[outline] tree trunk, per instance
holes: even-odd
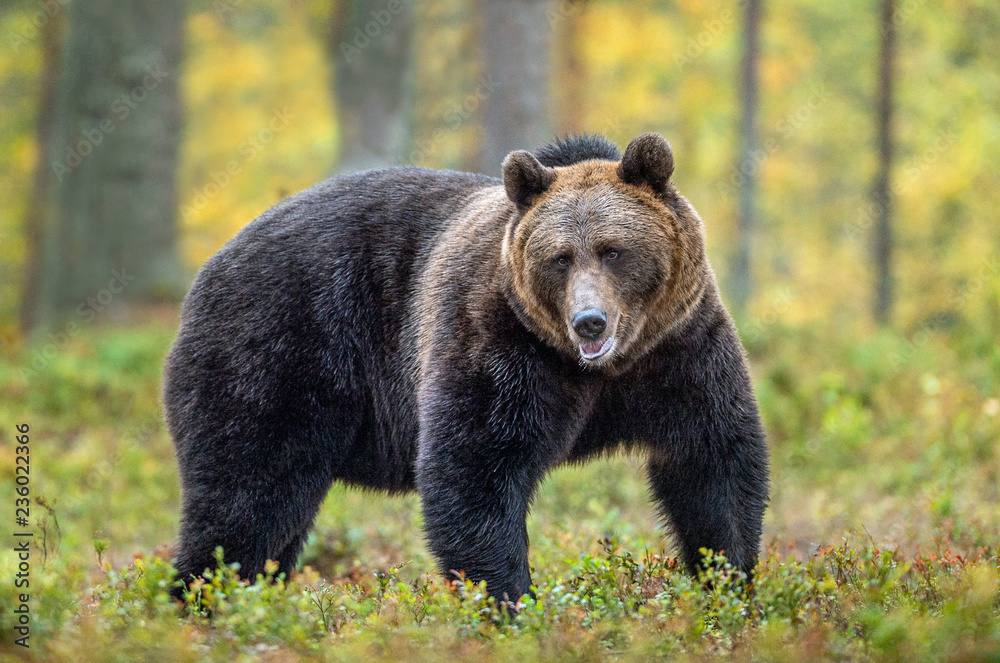
[[[52,171],[47,158],[51,148],[55,109],[56,82],[64,38],[64,28],[63,11],[58,11],[42,26],[42,74],[36,118],[36,137],[38,156],[25,218],[25,236],[26,246],[21,296],[20,317],[22,330],[27,333],[36,326],[39,287],[42,276],[41,253],[51,188]]]
[[[740,147],[738,161],[739,180],[737,245],[731,268],[731,290],[734,308],[740,312],[745,311],[753,290],[751,263],[756,221],[757,171],[756,155],[758,151],[759,139],[757,123],[758,105],[758,70],[760,25],[762,9],[760,0],[747,0],[744,9],[744,48],[741,65],[740,96],[741,113],[740,128]]]
[[[580,133],[587,130],[585,123],[587,98],[586,89],[586,68],[582,57],[583,41],[585,37],[583,33],[584,14],[586,10],[586,0],[564,0],[558,3],[555,17],[560,26],[558,37],[559,70],[558,83],[559,115],[557,119],[560,133],[567,135]]]
[[[70,3],[68,36],[56,91],[54,128],[47,161],[52,170],[52,216],[46,225],[40,262],[43,266],[33,320],[47,326],[73,315],[90,322],[113,301],[138,303],[181,296],[184,284],[177,253],[177,194],[175,181],[181,116],[178,82],[183,42],[183,3],[148,0],[90,0]]]
[[[551,139],[551,126],[549,117],[551,41],[550,0],[480,0],[484,70],[494,89],[483,101],[484,142],[481,166],[484,173],[499,176],[502,160],[511,150],[535,148]]]
[[[891,170],[893,155],[893,98],[895,47],[896,36],[894,0],[882,0],[879,24],[881,32],[876,113],[878,156],[878,166],[873,185],[873,197],[877,214],[873,240],[873,257],[875,276],[874,318],[878,324],[887,324],[890,318],[893,303],[892,256],[893,247],[892,224]]]
[[[411,93],[413,74],[413,26],[412,3],[405,0],[392,0],[384,3],[367,0],[341,0],[334,13],[329,46],[331,59],[335,62],[333,87],[339,122],[341,146],[336,172],[347,172],[400,164],[406,161],[412,140]]]

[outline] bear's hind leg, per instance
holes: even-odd
[[[207,569],[215,569],[214,550],[222,545],[225,563],[239,562],[239,577],[252,582],[264,572],[267,559],[279,562],[279,572],[290,572],[321,504],[334,478],[334,468],[329,454],[318,454],[307,459],[298,458],[294,465],[288,461],[289,454],[277,466],[262,461],[275,458],[275,454],[246,454],[256,461],[250,471],[244,466],[231,469],[211,462],[199,463],[199,467],[182,467],[184,490],[183,516],[175,565],[178,571],[178,578],[188,584]]]

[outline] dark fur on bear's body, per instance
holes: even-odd
[[[184,304],[181,327],[165,368],[164,403],[183,482],[183,516],[176,567],[186,581],[212,565],[216,545],[252,579],[270,558],[292,569],[317,510],[333,480],[395,493],[419,490],[428,540],[443,572],[461,570],[497,596],[515,600],[530,589],[525,518],[533,491],[549,469],[628,446],[647,452],[651,492],[675,530],[684,562],[696,570],[701,546],[721,551],[748,574],[756,564],[767,489],[767,453],[742,349],[704,256],[700,219],[668,181],[672,165],[656,142],[631,145],[619,165],[617,148],[598,136],[566,140],[538,151],[541,164],[522,152],[507,158],[504,181],[475,175],[413,168],[363,172],[329,180],[279,204],[249,225],[204,266]],[[677,243],[652,262],[629,256],[633,269],[616,275],[601,265],[605,293],[622,305],[621,352],[600,366],[571,355],[546,302],[541,281],[528,281],[530,233],[562,222],[554,214],[608,215],[600,205],[622,194],[667,219],[663,236]],[[617,193],[584,203],[577,193],[610,187]],[[539,298],[522,293],[538,282]]]

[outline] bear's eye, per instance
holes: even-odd
[[[559,254],[554,260],[555,264],[560,267],[565,267],[569,265],[570,260],[568,255],[564,254]]]
[[[606,260],[614,260],[618,258],[620,254],[618,250],[614,249],[609,249],[611,250],[606,251],[604,256]]]

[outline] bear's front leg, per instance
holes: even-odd
[[[677,541],[681,558],[691,573],[696,574],[702,567],[702,548],[724,554],[731,564],[751,579],[757,562],[767,490],[766,465],[759,450],[744,449],[739,455],[716,454],[718,450],[707,448],[701,453],[670,457],[655,455],[648,460],[648,472],[653,495],[672,525]]]
[[[724,553],[731,564],[751,577],[758,560],[763,517],[768,497],[769,472],[767,443],[743,355],[732,326],[726,320],[703,339],[694,336],[667,358],[669,362],[656,368],[653,374],[660,376],[642,399],[638,418],[649,426],[645,434],[650,441],[648,471],[653,495],[673,528],[683,561],[693,574],[702,566],[701,548]]]
[[[488,592],[499,600],[514,603],[529,590],[531,584],[528,560],[528,539],[525,521],[533,483],[527,473],[513,471],[499,454],[474,449],[476,439],[464,436],[452,438],[448,444],[435,444],[424,454],[417,476],[417,484],[421,497],[425,528],[430,546],[444,574],[452,580],[461,572],[475,582],[486,580]]]
[[[489,374],[472,377],[432,380],[421,389],[420,436],[416,481],[421,498],[426,536],[442,572],[453,579],[458,571],[474,581],[486,580],[488,592],[499,600],[513,603],[530,590],[527,534],[525,520],[534,489],[559,452],[562,436],[552,422],[562,418],[563,412],[550,412],[530,390],[521,390],[518,382],[499,384]]]

